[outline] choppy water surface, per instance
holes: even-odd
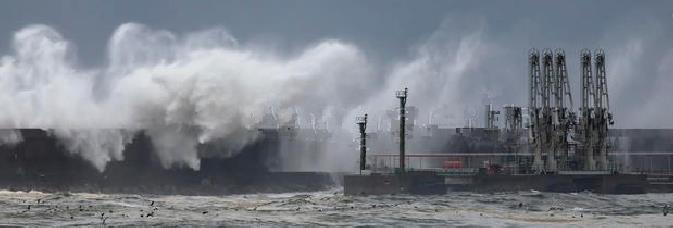
[[[348,226],[369,225],[394,225],[399,226],[422,225],[443,225],[466,226],[476,225],[493,226],[565,226],[569,225],[588,226],[624,226],[657,225],[668,226],[673,224],[673,215],[663,216],[662,207],[666,204],[673,205],[673,194],[617,195],[601,195],[588,193],[570,194],[544,193],[540,195],[531,195],[523,193],[491,194],[453,193],[441,196],[344,196],[342,192],[335,190],[326,192],[216,196],[171,196],[65,193],[55,194],[0,191],[0,225],[25,225],[29,226],[62,225],[66,226],[75,225],[89,226],[94,225],[116,225],[222,225],[245,226],[344,225]]]

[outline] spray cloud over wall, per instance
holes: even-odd
[[[354,96],[366,94],[372,69],[363,54],[354,46],[335,40],[326,40],[308,47],[296,56],[280,58],[270,54],[259,53],[239,46],[234,38],[223,29],[213,29],[179,36],[165,31],[156,31],[139,24],[121,24],[110,40],[108,50],[109,57],[108,66],[95,69],[83,69],[78,66],[71,44],[52,28],[44,25],[31,25],[17,32],[13,41],[14,54],[3,56],[0,65],[0,106],[7,108],[0,115],[0,125],[4,128],[36,128],[47,129],[64,143],[69,150],[92,162],[97,169],[103,170],[108,161],[124,159],[121,152],[130,141],[133,131],[144,130],[152,138],[160,160],[165,167],[182,166],[199,169],[199,159],[195,149],[197,144],[230,137],[240,148],[255,137],[255,125],[269,108],[274,106],[286,118],[297,107],[308,113],[324,116],[335,107],[347,110],[358,104]]]

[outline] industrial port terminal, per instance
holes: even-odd
[[[673,129],[610,129],[614,122],[613,115],[610,111],[606,69],[606,55],[602,49],[595,50],[581,49],[579,58],[580,103],[578,109],[574,109],[565,53],[562,49],[545,49],[541,52],[532,48],[528,54],[528,107],[508,105],[497,111],[492,105],[485,105],[483,128],[468,127],[443,130],[430,124],[423,129],[413,125],[417,110],[413,107],[407,107],[407,98],[413,96],[406,88],[394,94],[400,102],[396,118],[391,118],[391,125],[399,126],[383,137],[381,132],[367,133],[367,114],[357,118],[360,135],[360,173],[344,176],[344,193],[348,195],[367,194],[443,194],[449,191],[498,192],[525,191],[532,190],[550,192],[581,192],[586,191],[611,194],[632,194],[673,191],[673,179],[671,173],[671,158],[673,154]],[[399,145],[398,153],[388,146],[391,139]],[[500,115],[504,121],[501,129],[496,123]],[[446,138],[438,141],[430,138]]]
[[[404,89],[393,94],[399,101],[399,107],[386,112],[375,127],[367,129],[369,116],[364,114],[356,119],[359,130],[357,145],[352,142],[352,132],[301,125],[295,116],[287,123],[270,111],[258,126],[249,130],[258,133],[258,138],[230,156],[217,156],[228,149],[226,143],[215,141],[198,145],[197,150],[201,161],[199,170],[182,167],[164,167],[157,156],[151,138],[142,131],[137,131],[123,152],[123,160],[111,160],[103,170],[98,170],[82,157],[72,153],[47,129],[4,129],[0,132],[20,134],[22,142],[0,145],[0,188],[18,191],[37,190],[48,192],[70,191],[81,192],[176,194],[193,195],[262,192],[317,191],[343,185],[345,195],[376,194],[442,194],[452,191],[503,192],[534,190],[552,192],[641,193],[673,191],[673,129],[612,129],[615,118],[611,112],[607,86],[606,55],[601,49],[592,52],[586,49],[580,51],[578,81],[580,98],[579,107],[574,106],[570,78],[566,66],[566,53],[560,49],[531,49],[528,53],[528,106],[506,105],[499,108],[491,103],[483,106],[483,126],[477,127],[472,124],[457,128],[443,127],[432,123],[418,124],[419,111],[414,105],[413,90]],[[353,161],[359,160],[359,172],[354,169],[347,172],[321,170],[316,161],[329,162],[327,151],[353,154]]]

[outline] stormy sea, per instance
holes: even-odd
[[[146,195],[120,194],[58,193],[0,191],[0,225],[21,226],[133,226],[137,225],[178,226],[372,226],[452,226],[461,227],[484,226],[488,227],[567,226],[607,227],[660,226],[672,226],[673,215],[663,216],[663,206],[673,204],[673,194],[615,195],[604,195],[589,193],[574,193],[568,194],[529,192],[489,194],[462,193],[458,192],[439,196],[390,195],[386,196],[345,196],[339,188],[330,191],[299,193],[269,194],[249,194],[216,196]]]

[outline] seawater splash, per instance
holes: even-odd
[[[85,159],[91,162],[96,169],[103,170],[108,162],[114,160],[122,160],[124,146],[130,143],[133,138],[133,133],[128,131],[121,130],[99,129],[80,129],[76,130],[68,129],[61,129],[57,128],[49,131],[49,133],[55,135],[67,148],[69,152],[78,154]]]
[[[12,146],[17,144],[23,141],[23,137],[20,132],[15,130],[10,129],[8,130],[0,130],[0,145],[5,145]]]
[[[352,97],[370,93],[367,85],[371,84],[372,68],[363,53],[355,46],[336,40],[326,40],[310,46],[295,56],[279,57],[272,54],[259,52],[243,47],[223,29],[215,29],[179,35],[164,31],[158,31],[139,24],[130,23],[121,25],[109,40],[107,66],[98,68],[84,68],[79,66],[72,45],[51,27],[44,25],[30,25],[15,33],[12,45],[13,53],[2,57],[0,64],[0,105],[6,109],[0,115],[0,128],[27,128],[56,129],[51,132],[64,143],[69,150],[92,162],[101,172],[108,161],[123,159],[121,151],[129,141],[129,135],[142,129],[152,138],[160,160],[165,167],[182,166],[199,169],[199,159],[195,148],[197,144],[219,139],[232,138],[254,140],[255,126],[271,105],[287,118],[299,106],[304,112],[324,116],[331,116],[325,112],[337,108],[348,110],[358,105],[359,100]],[[11,143],[21,137],[9,137]]]
[[[411,58],[397,63],[386,69],[372,63],[360,48],[340,40],[328,39],[317,42],[292,55],[280,55],[242,45],[224,29],[218,28],[182,34],[152,29],[141,24],[129,23],[120,25],[111,37],[107,49],[107,60],[104,66],[89,68],[80,65],[71,43],[51,27],[44,25],[30,25],[16,32],[12,43],[13,53],[0,59],[0,105],[6,109],[0,115],[0,128],[30,128],[49,129],[71,152],[88,160],[101,172],[108,162],[123,159],[123,150],[135,133],[142,131],[151,138],[160,162],[166,168],[178,166],[200,169],[200,159],[195,147],[201,142],[226,141],[228,150],[222,156],[234,156],[237,150],[256,139],[256,127],[271,108],[284,123],[298,113],[300,122],[334,131],[353,129],[352,119],[366,109],[374,119],[395,105],[392,92],[407,85],[412,93],[414,106],[448,116],[454,106],[462,108],[474,97],[464,87],[482,79],[475,70],[491,45],[483,39],[481,26],[460,31],[461,36],[454,36],[456,23],[447,23],[421,44]],[[342,133],[340,146],[325,148],[328,160],[311,162],[335,171],[355,162],[356,156],[350,156],[349,137]],[[454,126],[462,125],[462,117],[454,116],[445,121]],[[21,138],[9,136],[9,143]]]

